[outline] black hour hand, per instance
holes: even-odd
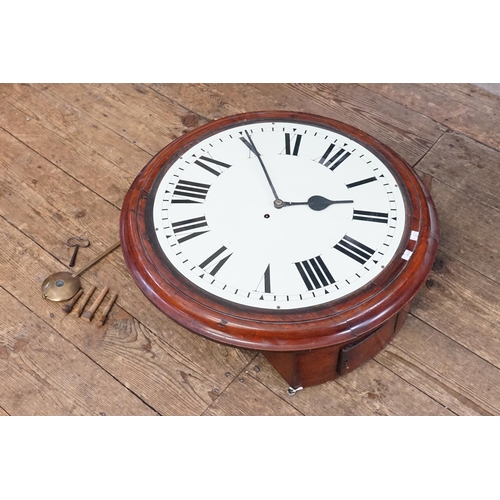
[[[307,202],[283,202],[283,206],[302,205],[308,205],[312,210],[319,211],[326,209],[329,206],[333,204],[344,204],[353,203],[353,200],[330,200],[326,198],[319,195],[316,195],[309,198]]]

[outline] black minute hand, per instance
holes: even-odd
[[[283,207],[287,206],[300,205],[308,205],[312,210],[319,211],[326,209],[329,206],[333,204],[344,204],[353,203],[353,200],[330,200],[318,195],[316,195],[309,198],[307,202],[282,202]]]
[[[250,149],[250,151],[256,155],[264,172],[264,173],[269,184],[275,199],[274,202],[274,206],[277,208],[281,208],[284,202],[280,199],[273,184],[266,168],[259,152],[255,146],[251,137],[247,130],[245,130],[248,139],[241,137],[242,142]]]

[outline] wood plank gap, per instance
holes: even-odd
[[[471,266],[467,263],[467,261],[462,260],[458,254],[453,255],[453,259],[454,258],[462,264],[468,268],[482,276],[484,278],[498,285],[500,285],[500,281],[497,281],[490,276],[484,274],[481,270]],[[445,254],[450,255],[449,253],[448,253],[440,247],[439,246],[439,251]]]
[[[207,116],[205,116],[185,106],[181,103],[162,93],[157,89],[152,86],[152,84],[144,84],[144,83],[140,85],[144,85],[146,87],[150,90],[161,96],[177,106],[178,106],[186,111],[195,115],[205,120],[211,121],[214,119]]]
[[[429,120],[434,123],[440,128],[443,129],[443,133],[449,132],[453,130],[446,124],[441,122],[421,111],[416,109],[414,109],[405,104],[394,99],[392,99],[388,96],[384,94],[373,89],[365,84],[357,83],[356,85],[363,88],[368,91],[374,94],[378,95],[382,98],[404,107],[414,113],[419,115],[424,118]]]
[[[151,329],[141,321],[134,317],[134,313],[128,310],[126,304],[121,304],[118,298],[116,303],[123,311],[129,315],[134,318],[137,323],[143,326],[158,340],[165,344],[172,350],[178,352],[175,346],[174,346],[165,338],[159,336],[155,331]],[[13,224],[0,213],[0,217],[4,220],[16,231],[18,231],[35,244],[44,252],[46,253],[66,267],[66,265],[59,259],[42,246],[35,240],[28,235],[19,228]],[[83,276],[80,276],[80,280],[90,286],[91,282],[86,280]],[[24,304],[30,311],[35,314],[37,313]],[[8,294],[12,295],[9,291],[4,288],[5,290]],[[46,323],[52,328],[54,328],[50,323]],[[44,320],[38,314],[37,316]],[[99,367],[99,364],[93,360]],[[143,402],[149,406],[145,401]],[[3,288],[1,285],[0,284],[0,288]],[[74,346],[78,349],[76,345]],[[252,362],[254,359],[252,357]],[[104,372],[106,370],[103,368]],[[110,373],[111,377],[113,375]]]
[[[409,84],[369,84],[365,83],[362,86],[399,104],[414,112],[418,112],[442,125],[448,127],[450,131],[462,133],[467,137],[482,143],[488,142],[494,151],[500,151],[500,143],[495,132],[498,128],[500,112],[500,101],[499,97],[471,84],[431,84],[427,83]]]
[[[410,381],[405,379],[396,371],[387,366],[376,357],[372,360],[377,363],[382,367],[393,373],[397,377],[430,399],[455,416],[459,414],[449,408],[431,394],[426,392]],[[477,406],[475,403],[464,397],[457,392],[441,383],[436,378],[429,375],[415,364],[412,364],[412,368],[419,372],[421,376],[432,380],[437,385],[450,392],[452,392],[457,399],[467,399],[472,406]],[[391,352],[391,356],[396,357],[403,363],[406,363],[406,359]]]
[[[121,211],[121,206],[115,204],[110,201],[95,191],[89,186],[85,184],[80,180],[76,177],[72,175],[65,170],[61,167],[37,151],[13,134],[8,130],[1,126],[0,125],[0,130],[2,130],[12,137],[14,139],[43,159],[77,182],[86,189],[88,190],[113,207]]]
[[[33,243],[37,245],[42,251],[47,253],[53,258],[57,261],[61,263],[64,267],[68,266],[62,262],[59,258],[50,252],[28,234],[14,224],[2,214],[0,214],[0,218],[2,219],[11,226],[14,230],[18,231],[31,241]]]
[[[268,386],[260,380],[259,380],[265,387],[272,392],[286,403],[295,408],[299,412],[303,415],[305,414],[302,411],[292,405],[289,400],[282,397],[286,394],[288,398],[291,397],[287,392],[279,391],[275,390],[272,386]],[[257,352],[255,355],[245,368],[244,367],[238,376],[248,375],[255,378],[255,374],[251,374],[250,365],[256,362],[257,359],[261,353]],[[286,381],[283,380],[283,383],[288,385]],[[277,376],[280,378],[281,380],[281,376]],[[274,370],[274,366],[272,369]]]
[[[498,370],[499,368],[489,360],[478,354],[465,345],[459,342],[454,338],[450,336],[445,332],[431,324],[423,318],[416,314],[412,311],[410,311],[409,315],[415,318],[424,323],[428,326],[442,335],[455,344],[466,350],[484,362],[488,364],[492,367]],[[492,325],[492,328],[495,328],[495,325]]]
[[[500,283],[495,280],[489,276],[484,274],[479,270],[467,264],[467,262],[463,262],[457,255],[450,255],[447,251],[440,248],[439,251],[440,254],[444,254],[449,257],[452,257],[473,272],[478,274],[485,279],[490,282],[496,285],[500,285]],[[422,321],[428,324],[425,320],[417,316],[411,310],[410,314]],[[492,325],[492,328],[496,328],[498,326],[487,320],[486,321]],[[439,332],[442,333],[446,335],[444,332]],[[435,327],[431,327],[435,329]]]
[[[494,416],[497,414],[486,409],[466,396],[440,381],[435,377],[419,367],[419,361],[413,357],[410,352],[406,352],[407,356],[416,362],[411,363],[411,369],[419,373],[422,377],[430,380],[435,384],[464,404],[475,411],[480,415],[485,416]],[[407,383],[411,385],[416,389],[440,405],[447,410],[458,416],[458,414],[431,395],[416,386],[407,380],[403,379]],[[407,365],[410,364],[404,357],[393,352],[396,347],[390,352],[390,357],[395,357],[402,363]],[[395,372],[388,366],[376,359],[374,360],[385,368],[391,371],[400,378],[403,378]]]
[[[191,414],[198,415],[212,400],[216,393],[213,388],[224,387],[229,381],[210,370],[217,362],[217,348],[213,348],[215,359],[209,368],[201,368],[194,357],[189,357],[190,350],[186,351],[171,348],[172,342],[158,341],[162,337],[153,330],[129,315],[117,304],[113,314],[105,328],[82,327],[81,323],[74,315],[62,316],[60,306],[56,303],[33,297],[33,305],[40,314],[44,315],[55,330],[63,333],[67,336],[100,365],[104,365],[129,388],[148,400],[151,406],[164,415],[176,414],[180,415]],[[7,235],[10,246],[6,254],[16,255],[12,247],[20,250],[18,267],[25,270],[24,275],[37,276],[38,287],[43,278],[36,269],[47,267],[47,257],[28,239],[24,238],[17,228],[12,228],[1,220],[1,226],[19,234],[3,232]],[[23,302],[29,301],[33,294],[31,279],[19,277],[25,284],[18,283],[13,264],[6,274],[12,279],[4,284]],[[237,373],[241,370],[242,362],[233,368],[232,363],[228,363],[225,372]],[[2,259],[5,265],[8,259]],[[166,383],[170,387],[162,387]],[[228,352],[228,361],[231,356]]]
[[[430,120],[441,127],[444,127],[445,129],[443,133],[454,131],[448,125],[441,122],[417,109],[414,109],[406,104],[391,97],[378,90],[374,89],[369,85],[363,83],[359,83],[355,84],[373,93],[398,105],[404,106],[407,109],[425,118]]]
[[[415,169],[417,169],[416,168],[420,162],[422,162],[431,151],[442,138],[446,133],[449,133],[449,131],[443,131],[441,135],[437,138],[429,149],[411,166]]]
[[[420,83],[416,85],[431,93],[441,95],[446,95],[446,98],[454,104],[461,106],[465,106],[471,110],[480,112],[482,114],[486,114],[484,110],[483,106],[476,106],[472,105],[484,100],[485,95],[489,94],[492,98],[492,100],[500,102],[499,98],[496,94],[490,93],[480,87],[474,87],[473,84],[463,83]],[[463,99],[455,97],[455,95],[461,96],[474,97],[471,93],[471,89],[475,93],[480,96],[478,100],[465,103]],[[490,110],[491,106],[485,105]]]
[[[27,304],[26,304],[21,301],[7,289],[0,284],[0,288],[4,291],[15,300],[28,310],[42,322],[48,326],[52,330],[56,333],[66,342],[72,346],[82,355],[121,385],[124,389],[132,394],[146,406],[156,413],[157,415],[161,415],[158,411],[132,390],[124,385],[121,381],[105,368],[93,359],[83,351],[75,344],[69,339],[64,336],[60,331],[56,329],[34,310]]]
[[[212,406],[216,405],[218,400],[232,384],[246,372],[248,374],[248,368],[249,364],[254,362],[259,353],[257,351],[252,358],[246,366],[242,368],[238,374],[234,375],[231,381],[227,384],[223,390],[218,393],[216,398],[198,415],[203,416]]]
[[[58,135],[52,130],[44,125],[43,121],[36,122],[40,127],[49,134],[57,135],[58,139],[62,139],[66,131],[62,129],[57,125],[56,125],[51,122],[55,129],[59,131],[63,136]],[[4,100],[3,104],[8,106],[13,109],[16,113],[20,113],[22,115],[26,115],[27,113],[21,109],[17,107],[10,102]],[[115,162],[113,162],[113,167],[123,172],[123,175],[127,175],[131,173],[124,169],[118,164]],[[111,161],[104,157],[97,151],[96,151],[100,156],[108,161]],[[73,136],[81,142],[84,142],[76,136]],[[10,132],[3,127],[2,127],[6,132]],[[150,157],[152,156],[150,153],[146,152]],[[32,109],[30,114],[34,114]],[[11,133],[12,136],[18,138],[13,134]],[[73,104],[72,108],[76,108]],[[83,111],[78,108],[81,113]],[[120,136],[113,131],[116,135]],[[22,142],[19,138],[18,140]]]
[[[444,133],[435,143],[418,161],[413,167],[420,175],[421,179],[428,175],[432,180],[434,177],[426,172],[418,168],[419,164],[424,161],[427,156],[431,153],[434,146],[443,138]],[[464,193],[469,196],[471,196],[469,192],[462,189],[456,187],[441,179],[438,179],[438,181],[450,188],[458,192]],[[455,132],[451,132],[452,135],[461,136],[480,144],[490,149],[495,152],[498,151],[490,146],[465,135]],[[500,212],[500,208],[482,201],[478,198],[474,197],[474,200],[478,201],[481,204]]]
[[[124,135],[120,134],[104,122],[95,117],[90,114],[84,109],[80,107],[74,103],[69,101],[62,96],[58,93],[54,93],[50,88],[49,93],[71,106],[78,109],[82,113],[84,114],[92,120],[97,122],[115,134],[122,139],[126,140],[130,144],[148,155],[153,156],[150,152],[144,149],[137,144],[130,140]]]
[[[458,136],[464,137],[475,142],[476,143],[491,150],[496,153],[500,153],[500,148],[496,148],[489,144],[479,139],[456,130],[450,130],[448,133]]]
[[[443,403],[447,409],[452,409],[460,415],[475,413],[480,409],[479,414],[500,414],[499,398],[500,394],[500,368],[484,362],[480,355],[454,341],[434,327],[410,315],[401,331],[384,351],[378,354],[376,360],[398,372],[403,379],[420,387],[423,392]],[[459,398],[457,394],[464,397]]]
[[[249,388],[250,392],[250,397],[254,393],[254,398],[256,403],[255,407],[259,409],[259,404],[264,403],[259,412],[252,412],[246,415],[286,416],[284,415],[295,416],[305,416],[303,412],[296,408],[289,402],[251,374],[247,369],[248,365],[239,372],[239,373],[227,387],[222,398],[218,398],[211,404],[210,404],[200,416],[229,415],[237,415],[236,410],[229,413],[223,413],[225,399],[230,400],[236,396],[245,386]],[[273,405],[265,395],[266,392],[277,398]],[[261,410],[267,407],[272,407],[273,413],[268,413]],[[256,400],[262,396],[265,398],[261,401]],[[256,354],[252,361],[258,357],[259,353]],[[238,405],[234,403],[230,406],[235,407]],[[275,409],[280,406],[279,410]]]
[[[204,380],[200,387],[204,385],[206,381],[211,381],[223,388],[229,381],[222,375],[227,371],[232,373],[239,372],[243,366],[247,363],[248,356],[242,351],[236,352],[236,349],[228,349],[216,347],[212,347],[212,344],[208,345],[208,341],[202,341],[187,339],[188,353],[194,354],[195,352],[199,354],[199,350],[215,355],[210,360],[204,359],[198,360],[198,358],[183,353],[182,348],[179,352],[179,345],[183,345],[182,339],[184,335],[180,332],[179,327],[173,325],[168,327],[169,333],[166,339],[170,339],[170,341],[166,341],[164,345],[171,351],[175,353],[174,358],[181,364],[188,366],[197,373],[208,373],[207,377],[201,377],[200,380]],[[141,318],[143,323],[150,330],[156,333],[154,339],[164,339],[162,334],[165,321],[165,316],[160,321],[156,310],[150,314],[146,312],[149,307],[153,307],[151,303],[142,295],[138,301],[131,301],[125,291],[122,295],[122,300],[118,300],[118,305],[128,304],[128,307],[122,311],[125,312],[135,311],[129,316]],[[111,261],[111,269],[107,266],[99,266],[102,278],[108,280],[108,283],[115,283],[115,286],[124,286],[129,288],[129,296],[131,291],[136,289],[128,286],[132,281],[124,266],[121,258],[112,256]],[[50,233],[45,235],[28,228],[28,232],[32,235],[36,235],[37,241],[45,241],[45,236],[49,237]],[[22,224],[22,220],[17,217],[14,224],[5,224],[18,232],[16,225]],[[202,396],[197,391],[196,396],[200,396],[203,401],[203,407],[211,402],[206,397],[205,391]],[[60,183],[64,181],[65,173],[57,170],[58,175],[60,173],[58,181]],[[217,368],[226,363],[227,360],[227,370],[221,369],[218,373]],[[89,276],[89,279],[84,279],[83,283],[92,283],[93,278]],[[19,145],[19,150],[24,146],[16,140],[11,141]],[[94,194],[88,191],[86,197],[94,198]],[[181,367],[181,375],[185,383],[189,377],[184,377]],[[75,189],[72,182],[67,185],[69,189]],[[52,264],[50,267],[53,271],[60,270]],[[39,275],[40,284],[46,275]],[[205,367],[206,372],[200,371],[200,365]],[[67,212],[63,204],[58,208]],[[57,233],[58,229],[54,227],[51,233]],[[59,257],[66,255],[66,252],[62,253],[58,253]],[[175,378],[175,383],[184,383]],[[118,211],[114,208],[108,212],[116,212]],[[193,413],[198,414],[200,407]],[[185,370],[188,376],[190,375],[189,370]],[[24,232],[19,232],[19,234],[24,236]],[[12,137],[5,133],[5,137]],[[31,238],[27,239],[32,244]],[[56,246],[49,248],[61,248]],[[138,317],[138,310],[141,312]],[[212,381],[212,374],[215,378]],[[11,163],[15,166],[15,161]],[[55,174],[57,169],[53,169]],[[106,207],[101,204],[101,208]],[[106,246],[110,243],[106,241]],[[214,373],[212,367],[216,370]],[[191,367],[195,364],[195,368]],[[48,245],[43,245],[44,248]],[[210,394],[215,396],[215,393]],[[158,393],[156,396],[160,397]]]

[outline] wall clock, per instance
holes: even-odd
[[[162,312],[189,330],[217,342],[260,351],[289,384],[291,393],[304,387],[320,384],[347,373],[379,353],[391,340],[404,322],[412,300],[431,270],[438,244],[438,224],[433,202],[416,174],[396,153],[366,133],[329,118],[299,112],[269,111],[246,113],[216,120],[185,134],[161,150],[141,171],[125,196],[120,219],[121,242],[125,261],[139,288]]]

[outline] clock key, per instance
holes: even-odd
[[[67,246],[71,247],[75,247],[70,261],[68,265],[69,267],[73,267],[74,266],[79,247],[85,248],[89,246],[90,246],[90,241],[88,239],[79,237],[71,237],[66,241]]]

